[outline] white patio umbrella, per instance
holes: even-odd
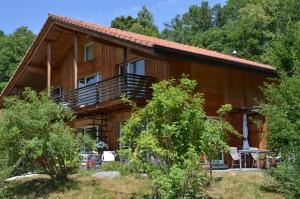
[[[248,128],[247,115],[248,114],[244,113],[243,118],[243,150],[245,150],[249,149],[248,134]]]

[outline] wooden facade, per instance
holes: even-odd
[[[257,104],[257,100],[261,99],[262,95],[260,88],[270,75],[274,75],[274,71],[257,70],[253,68],[241,67],[233,63],[207,59],[175,52],[163,50],[158,52],[154,52],[148,48],[143,49],[139,46],[128,43],[114,42],[108,37],[98,37],[86,31],[75,30],[65,25],[60,25],[49,20],[43,28],[36,41],[36,49],[30,49],[28,57],[23,58],[27,62],[20,66],[1,97],[13,94],[19,94],[25,86],[29,86],[39,91],[47,89],[49,85],[53,88],[61,88],[63,93],[78,89],[77,81],[82,78],[101,73],[101,82],[120,75],[120,65],[126,65],[130,61],[143,59],[145,64],[145,76],[153,77],[157,81],[172,78],[179,78],[183,73],[198,81],[197,91],[203,93],[205,98],[205,110],[208,116],[216,116],[216,111],[222,104],[232,104],[234,111],[227,116],[227,120],[240,132],[242,132],[243,113]],[[110,99],[105,102],[92,104],[74,109],[78,115],[77,120],[70,124],[75,128],[83,128],[87,126],[99,126],[101,137],[108,144],[110,151],[119,149],[118,139],[120,135],[120,125],[130,117],[131,110],[118,99]],[[263,138],[266,130],[266,124],[259,130],[249,118],[249,138],[250,146],[264,148],[266,144]],[[229,145],[242,148],[242,138],[232,136],[229,141]],[[93,60],[85,61],[85,48],[88,44],[93,48]],[[260,117],[252,113],[248,117]],[[142,99],[140,104],[144,105],[146,101]],[[224,162],[229,162],[226,157]]]

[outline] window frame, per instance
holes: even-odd
[[[84,61],[85,63],[88,62],[92,61],[94,58],[94,52],[93,54],[94,50],[93,47],[94,49],[93,45],[94,47],[94,43],[92,42],[88,43],[84,46]],[[87,53],[86,55],[87,51],[87,48],[90,47],[92,48],[92,58],[89,60],[87,60]]]
[[[126,73],[128,73],[128,72],[127,70],[129,65],[135,62],[142,61],[143,59],[144,63],[144,75],[141,76],[146,76],[146,59],[144,58],[135,58],[137,59],[133,59],[128,62],[126,68]],[[122,75],[121,67],[124,66],[124,63],[122,63],[118,65],[118,74],[121,75]]]
[[[96,73],[91,75],[90,75],[82,77],[83,78],[78,79],[77,84],[78,88],[80,88],[88,86],[87,84],[86,86],[87,82],[87,78],[89,78],[95,76],[97,77],[95,78],[97,78],[95,83],[102,81],[102,73]],[[84,78],[84,86],[80,87],[79,84],[80,81],[83,80]]]

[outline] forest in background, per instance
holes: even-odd
[[[291,61],[294,55],[293,49],[294,43],[293,37],[295,32],[299,31],[300,11],[300,0],[228,0],[224,6],[217,4],[210,6],[207,1],[199,1],[199,5],[191,5],[187,11],[181,15],[177,15],[172,19],[164,24],[164,29],[160,31],[155,23],[153,15],[146,7],[142,7],[138,13],[137,17],[129,16],[120,16],[111,21],[111,27],[182,43],[212,50],[227,54],[231,54],[236,49],[238,57],[273,65],[279,69],[284,65],[280,62],[285,62],[283,71],[287,71],[291,70]],[[32,42],[35,36],[27,27],[20,27],[13,34],[6,35],[0,29],[0,91],[2,90]],[[282,56],[284,60],[277,60],[278,53]]]

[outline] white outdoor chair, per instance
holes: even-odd
[[[103,151],[102,158],[102,163],[111,162],[115,161],[115,151]]]
[[[230,154],[232,159],[232,163],[231,168],[235,167],[234,166],[234,165],[238,165],[240,164],[240,160],[241,158],[239,153],[238,152],[237,147],[230,147]],[[233,163],[236,161],[238,161],[238,163]]]
[[[252,167],[253,169],[255,165],[258,166],[259,166],[259,154],[257,153],[251,153],[252,159],[253,159],[252,162]],[[249,150],[258,150],[258,148],[254,147],[249,147]],[[258,163],[258,165],[255,164]]]

